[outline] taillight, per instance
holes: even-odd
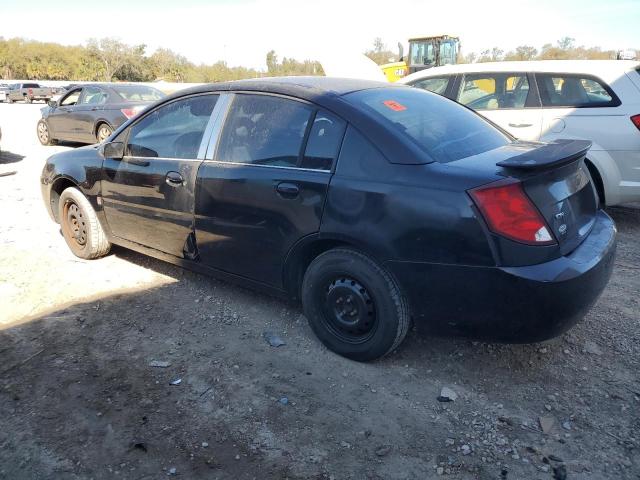
[[[482,214],[492,232],[518,242],[533,245],[549,245],[555,242],[544,219],[524,191],[520,182],[508,180],[502,180],[497,182],[470,190],[469,193]]]
[[[632,116],[630,118],[633,124],[640,130],[640,114]]]
[[[144,107],[141,107],[137,106],[139,107],[127,108],[121,109],[121,111],[125,116],[128,120],[129,119],[133,117],[139,113]]]

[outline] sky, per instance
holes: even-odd
[[[98,2],[89,0],[0,0],[0,35],[6,38],[19,37],[70,45],[83,44],[90,38],[114,37],[128,44],[146,44],[149,55],[158,47],[169,48],[196,63],[213,63],[222,59],[232,66],[246,66],[265,70],[266,51],[274,49],[280,58],[287,56],[300,60],[319,57],[319,53],[362,52],[372,46],[374,38],[380,37],[393,52],[398,42],[406,43],[409,37],[446,33],[460,37],[463,53],[477,52],[497,46],[506,51],[521,45],[531,45],[537,48],[566,36],[575,38],[578,45],[597,46],[608,49],[640,48],[640,0],[473,0],[442,1],[424,0],[361,1],[337,0],[308,1],[304,0],[115,0]]]

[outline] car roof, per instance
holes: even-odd
[[[306,100],[322,103],[323,98],[335,97],[362,90],[380,88],[397,88],[403,86],[382,82],[356,79],[320,76],[291,76],[287,77],[268,77],[202,85],[179,91],[169,96],[170,98],[182,96],[186,94],[200,93],[218,91],[250,91],[261,92],[292,96]]]
[[[460,73],[508,72],[538,72],[591,74],[603,77],[618,76],[627,71],[631,71],[640,67],[640,62],[623,60],[541,60],[537,61],[512,61],[449,65],[427,69],[412,74],[400,80],[401,84],[423,78]]]

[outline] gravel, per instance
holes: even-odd
[[[174,469],[178,478],[268,479],[417,479],[441,477],[460,479],[637,479],[640,474],[640,364],[640,275],[640,210],[637,206],[608,209],[619,229],[618,253],[612,281],[587,317],[567,334],[540,345],[503,345],[433,337],[418,324],[398,351],[383,360],[368,364],[353,363],[327,351],[315,338],[297,306],[190,272],[122,249],[101,260],[86,262],[72,256],[41,202],[38,179],[45,157],[74,146],[41,147],[36,141],[35,126],[41,105],[0,104],[0,122],[3,132],[0,172],[17,171],[0,179],[0,199],[4,221],[0,222],[0,369],[0,419],[0,479],[61,478],[70,479],[159,478]],[[287,345],[273,349],[262,332],[277,332]],[[457,395],[456,401],[438,402],[444,385]],[[171,363],[165,368],[149,368],[151,359]],[[544,433],[540,418],[554,418]],[[183,380],[179,388],[168,384],[179,377]]]

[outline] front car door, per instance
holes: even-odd
[[[224,122],[215,127],[211,147],[200,170],[196,204],[196,235],[201,261],[211,267],[278,288],[282,287],[283,266],[287,254],[297,241],[319,231],[326,193],[346,126],[344,121],[308,103],[289,98],[258,94],[224,94],[229,103]]]
[[[539,140],[542,128],[542,114],[537,93],[533,87],[532,77],[526,73],[504,72],[494,72],[492,73],[475,73],[465,74],[462,78],[457,98],[458,102],[476,111],[517,138],[523,140]]]
[[[195,258],[193,231],[196,178],[205,153],[212,113],[219,97],[217,94],[199,94],[181,98],[164,103],[140,118],[112,141],[126,144],[123,159],[105,158],[103,164],[103,174],[101,188],[105,215],[109,228],[114,236],[179,257]]]
[[[57,106],[50,112],[47,118],[47,123],[54,138],[62,140],[79,140],[76,135],[75,130],[75,124],[73,118],[78,103],[82,94],[82,87],[73,89],[60,99]]]

